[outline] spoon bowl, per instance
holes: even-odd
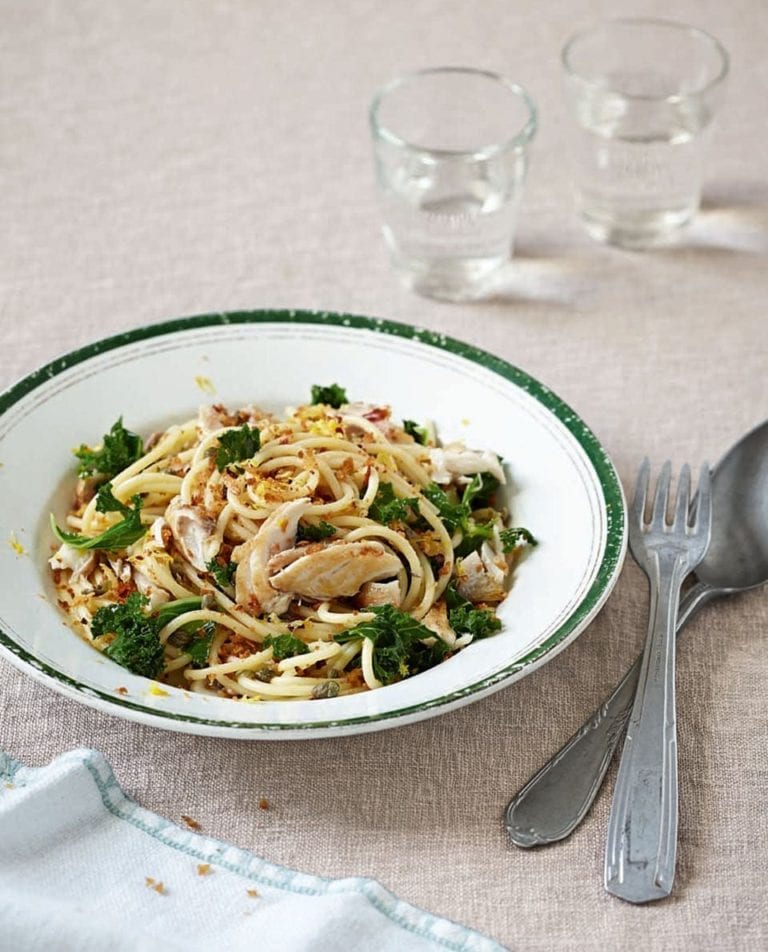
[[[765,584],[768,580],[768,421],[765,421],[740,440],[719,462],[713,474],[713,517],[711,542],[707,553],[695,572],[698,581],[723,594],[736,593]]]

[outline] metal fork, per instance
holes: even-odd
[[[650,467],[647,457],[640,468],[629,519],[629,542],[632,555],[648,576],[650,587],[650,619],[640,675],[624,747],[610,815],[605,858],[605,888],[614,895],[631,902],[641,903],[663,898],[671,893],[674,877],[677,834],[677,764],[675,698],[675,629],[680,587],[686,575],[703,559],[709,543],[711,528],[711,494],[709,466],[701,466],[697,498],[693,508],[690,501],[690,470],[687,464],[681,468],[672,524],[666,521],[672,467],[667,460],[658,480],[650,523],[644,522],[649,483]]]

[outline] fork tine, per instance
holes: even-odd
[[[644,524],[644,515],[646,504],[649,483],[650,471],[650,463],[648,457],[645,457],[640,467],[636,481],[635,488],[635,492],[631,509],[631,517],[634,523],[642,527]]]
[[[666,512],[668,501],[671,476],[671,463],[668,459],[663,465],[658,481],[656,491],[653,507],[651,522],[652,527],[663,528],[666,521]]]
[[[700,468],[699,479],[695,511],[692,527],[695,531],[702,525],[709,524],[711,517],[712,496],[711,487],[711,474],[709,465],[706,461]]]
[[[678,478],[677,493],[673,524],[676,528],[683,529],[688,525],[688,514],[690,506],[691,474],[689,465],[686,463],[681,467],[680,474]]]

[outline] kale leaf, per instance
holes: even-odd
[[[500,484],[496,477],[488,473],[476,473],[465,488],[462,497],[462,504],[469,510],[487,507]]]
[[[121,416],[112,426],[109,433],[103,436],[101,449],[95,449],[84,444],[72,452],[79,459],[78,472],[79,477],[101,476],[112,478],[133,463],[143,455],[143,442],[141,437],[125,428]]]
[[[160,630],[172,619],[183,613],[200,608],[201,598],[194,597],[168,602],[154,615],[148,615],[143,610],[148,603],[147,597],[134,592],[123,602],[103,606],[94,614],[91,625],[91,634],[93,638],[112,632],[117,636],[106,648],[104,653],[117,663],[136,674],[151,678],[157,678],[164,668],[164,649],[159,637]],[[208,633],[213,634],[212,627]]]
[[[445,599],[448,610],[448,622],[457,635],[472,634],[474,640],[479,640],[493,634],[501,629],[501,622],[493,610],[476,608],[471,602],[461,596],[453,586],[449,584],[445,593]]]
[[[338,643],[367,638],[373,643],[373,667],[376,678],[384,684],[390,684],[405,677],[431,668],[444,659],[449,650],[446,644],[431,630],[408,614],[389,604],[367,608],[376,616],[334,636]],[[423,640],[433,641],[433,645],[424,645]]]
[[[483,542],[493,536],[495,521],[479,522],[474,518],[473,513],[489,505],[500,484],[497,478],[489,474],[475,474],[465,488],[460,502],[454,502],[437,484],[433,483],[423,489],[423,494],[433,503],[448,532],[452,533],[459,529],[462,533],[462,539],[456,549],[456,556],[463,557],[480,548]],[[505,554],[511,551],[518,545],[536,545],[537,541],[526,528],[509,528],[500,530],[500,537]]]
[[[426,427],[418,425],[415,421],[404,419],[403,422],[403,429],[408,434],[418,443],[424,445],[428,442],[428,432]]]
[[[493,537],[494,526],[495,524],[492,520],[484,523],[478,522],[470,518],[462,526],[463,538],[455,550],[456,557],[465,557],[480,548],[483,542]]]
[[[100,487],[97,493],[95,501],[95,507],[97,511],[102,513],[113,512],[119,512],[125,515],[130,514],[131,510],[127,505],[123,503],[114,496],[113,487],[111,482],[107,482]]]
[[[401,498],[396,496],[391,483],[380,483],[375,497],[368,511],[368,517],[380,523],[387,525],[396,521],[405,521],[410,511],[418,515],[418,498]]]
[[[146,533],[147,528],[141,521],[142,500],[140,495],[135,495],[132,500],[133,506],[128,506],[116,499],[112,491],[112,484],[108,482],[101,486],[96,497],[96,509],[100,512],[121,512],[123,519],[95,537],[89,537],[63,530],[56,524],[55,517],[51,513],[51,529],[59,540],[78,550],[97,550],[112,551],[124,549],[136,542]]]
[[[218,470],[222,471],[228,466],[234,463],[252,458],[258,451],[261,445],[260,438],[260,432],[257,428],[244,424],[238,429],[232,429],[225,432],[219,437],[218,446],[215,453],[215,463]]]
[[[157,678],[164,668],[164,649],[159,639],[157,621],[142,610],[149,600],[134,591],[124,602],[102,607],[94,614],[91,625],[91,636],[95,637],[109,633],[115,633],[116,637],[106,648],[104,653],[113,660],[135,674],[150,678]]]
[[[336,527],[324,521],[314,524],[308,524],[300,523],[297,530],[296,542],[307,541],[320,541],[330,537],[336,534]]]
[[[459,502],[453,502],[446,492],[433,482],[421,491],[434,505],[447,530],[451,534],[458,530],[462,532],[462,539],[456,549],[456,556],[463,557],[480,548],[483,542],[493,537],[494,521],[478,522],[473,516],[473,511],[479,504],[486,506],[499,484],[498,480],[487,474],[475,474],[467,485]]]
[[[167,602],[160,607],[153,617],[158,621],[158,630],[183,613],[200,609],[202,604],[202,598],[199,596],[191,596],[186,598],[171,601]]]
[[[228,562],[220,562],[215,558],[206,563],[206,569],[213,576],[216,583],[219,587],[224,588],[230,587],[233,585],[238,563],[232,561]]]
[[[273,650],[273,658],[279,662],[287,658],[306,653],[310,650],[304,642],[292,635],[288,634],[274,636],[267,636],[264,640],[262,647],[267,648],[271,646]]]
[[[337,409],[348,402],[346,390],[335,383],[328,386],[312,385],[311,390],[311,403],[315,405],[320,404],[327,405]]]
[[[528,529],[520,527],[512,527],[500,531],[500,537],[504,552],[508,553],[512,551],[519,545],[525,545],[536,546],[538,542]]]
[[[215,631],[215,625],[211,620],[198,627],[196,636],[184,649],[185,653],[189,655],[191,659],[192,666],[196,668],[208,667],[210,651]]]
[[[454,503],[440,486],[435,483],[431,483],[422,489],[423,494],[435,507],[448,532],[452,535],[457,529],[461,529],[469,516],[469,507],[462,502]]]

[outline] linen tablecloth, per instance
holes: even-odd
[[[59,353],[106,334],[175,316],[219,310],[276,306],[334,309],[423,324],[492,350],[546,382],[593,426],[629,486],[640,459],[715,460],[745,431],[768,416],[768,58],[768,10],[760,0],[646,2],[641,12],[691,21],[715,33],[732,54],[732,75],[710,160],[703,211],[678,248],[641,255],[600,246],[586,239],[573,215],[563,142],[558,53],[569,32],[601,16],[638,13],[630,1],[550,0],[540,3],[402,0],[337,3],[332,0],[131,0],[7,0],[0,8],[0,382],[3,386]],[[551,849],[524,853],[508,844],[501,824],[504,803],[600,702],[634,656],[645,634],[646,586],[640,571],[629,561],[614,594],[593,626],[554,661],[507,690],[450,715],[396,730],[334,741],[249,743],[190,737],[138,726],[77,706],[0,662],[0,749],[33,766],[75,746],[97,747],[111,762],[121,785],[144,806],[174,820],[192,815],[207,834],[315,875],[373,877],[407,901],[478,929],[514,950],[711,949],[763,950],[768,946],[766,875],[768,871],[768,595],[760,591],[714,604],[693,622],[679,649],[678,681],[681,802],[678,878],[674,898],[651,907],[633,908],[607,895],[601,886],[603,849],[613,772],[590,817],[569,841]],[[490,302],[455,306],[423,300],[398,287],[380,240],[365,110],[374,88],[402,70],[437,64],[468,64],[500,71],[527,85],[542,115],[508,285]]]

